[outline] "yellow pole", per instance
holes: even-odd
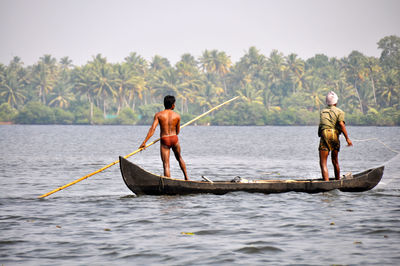
[[[82,177],[72,182],[51,191],[38,197],[39,198],[43,198],[70,186],[90,177],[98,173],[103,171],[108,168],[118,163],[120,161],[118,160],[117,160],[98,170]],[[181,126],[181,128],[182,128],[190,124],[203,117],[211,112],[232,101],[236,100],[239,96],[237,96],[215,107],[195,118]],[[125,159],[137,153],[150,146],[154,144],[160,140],[160,137],[152,142],[146,145],[145,148],[140,148],[129,154],[123,157],[125,158]]]

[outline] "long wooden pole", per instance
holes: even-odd
[[[111,163],[96,171],[82,177],[72,182],[53,190],[38,197],[39,198],[43,198],[48,196],[63,189],[75,184],[94,175],[103,171],[119,162],[119,160],[118,160]],[[237,96],[219,105],[200,115],[181,126],[181,128],[182,128],[188,125],[205,116],[211,112],[216,110],[222,106],[231,102],[232,101],[236,100],[239,96]],[[129,154],[123,157],[125,158],[125,159],[137,153],[150,146],[154,144],[160,140],[160,138],[159,138],[148,144],[143,148],[140,148]]]

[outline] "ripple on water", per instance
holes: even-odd
[[[235,250],[235,252],[239,252],[247,254],[254,254],[271,253],[284,252],[284,250],[274,246],[257,246],[252,245],[248,246]]]

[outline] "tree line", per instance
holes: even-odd
[[[320,54],[306,60],[301,59],[294,53],[286,55],[274,49],[268,56],[262,54],[255,47],[251,47],[235,64],[225,52],[216,50],[206,50],[197,58],[190,54],[183,54],[178,62],[173,66],[167,58],[155,55],[149,62],[136,53],[131,53],[121,63],[111,63],[99,53],[83,66],[74,66],[68,56],[58,60],[50,55],[44,55],[33,65],[25,66],[19,57],[14,57],[8,65],[0,64],[0,121],[8,121],[21,124],[146,124],[150,123],[155,112],[163,109],[162,101],[164,96],[170,94],[177,98],[176,109],[182,116],[183,121],[188,120],[216,105],[237,95],[241,98],[210,116],[204,118],[198,123],[219,125],[313,125],[319,122],[319,112],[324,106],[325,93],[333,89],[339,96],[338,106],[346,112],[346,122],[355,125],[400,125],[400,38],[396,36],[387,36],[378,41],[377,45],[381,52],[380,58],[366,56],[357,51],[353,51],[346,57],[339,59]]]

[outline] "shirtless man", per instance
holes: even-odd
[[[320,122],[318,132],[320,138],[319,151],[320,165],[322,176],[325,181],[329,181],[329,175],[327,165],[327,159],[331,150],[332,152],[331,157],[335,175],[335,179],[338,180],[340,179],[340,168],[338,159],[338,155],[340,150],[340,144],[339,137],[340,133],[343,133],[346,140],[348,146],[353,146],[352,142],[348,136],[345,124],[344,117],[344,112],[336,106],[338,100],[338,96],[332,91],[327,94],[326,98],[327,108],[323,109],[320,114]]]
[[[170,95],[166,95],[164,99],[164,104],[165,110],[159,112],[155,114],[153,123],[149,130],[147,135],[145,139],[139,148],[145,148],[147,141],[151,138],[155,131],[158,124],[160,124],[160,132],[161,142],[160,147],[161,157],[163,164],[164,172],[164,176],[170,177],[170,149],[172,149],[177,160],[184,175],[185,180],[189,180],[187,174],[185,162],[181,156],[181,149],[178,138],[178,135],[180,131],[180,115],[173,111],[175,107],[175,97]]]

